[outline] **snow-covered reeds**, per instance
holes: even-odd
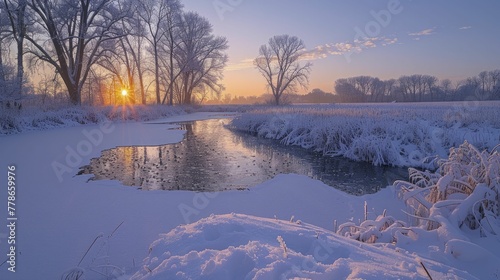
[[[195,105],[185,106],[147,105],[89,106],[76,106],[65,104],[55,104],[47,103],[37,106],[36,103],[29,103],[20,110],[16,109],[0,108],[0,135],[4,134],[15,134],[27,131],[51,129],[57,127],[71,126],[100,123],[104,121],[148,121],[171,116],[197,112],[244,112],[264,107],[261,105]]]
[[[92,272],[107,279],[119,277],[124,275],[123,269],[111,264],[109,261],[109,246],[110,240],[118,229],[121,227],[124,222],[123,220],[107,237],[102,233],[98,234],[82,256],[77,266],[70,269],[63,273],[61,277],[62,280],[81,280],[86,279],[87,272]],[[86,267],[82,267],[82,263],[89,253],[93,250],[94,246],[96,246],[94,252],[93,251],[94,256],[90,258],[90,263]]]
[[[414,217],[413,225],[423,226],[430,230],[440,227],[444,217],[454,226],[461,228],[465,227],[474,230],[479,228],[481,235],[500,235],[500,145],[489,151],[485,150],[481,152],[475,147],[466,141],[459,148],[452,148],[448,159],[439,161],[439,167],[435,172],[421,171],[414,169],[410,169],[409,181],[397,181],[393,184],[400,193],[402,198],[410,208]]]
[[[408,215],[410,219],[409,223],[397,220],[384,214],[379,216],[374,220],[366,220],[358,225],[351,222],[341,224],[338,228],[337,233],[359,241],[371,243],[379,242],[394,243],[411,239],[415,240],[433,230],[442,238],[445,243],[464,236],[461,232],[476,232],[478,237],[493,236],[499,237],[500,231],[500,145],[489,151],[485,150],[481,152],[467,141],[457,148],[452,148],[448,159],[438,160],[438,168],[435,172],[411,169],[408,181],[398,181],[394,182],[395,189],[410,209]]]
[[[0,110],[0,134],[14,134],[26,131],[41,130],[58,127],[100,123],[108,120],[115,121],[146,121],[181,114],[185,114],[188,108],[182,107],[178,107],[155,105],[149,105],[147,106],[139,105],[133,106],[109,106],[105,107],[73,106],[47,109],[42,107],[25,107],[21,110],[5,109]]]
[[[466,140],[480,149],[490,149],[500,142],[500,116],[499,103],[477,103],[474,110],[459,106],[453,103],[430,103],[428,104],[362,104],[310,105],[263,108],[246,113],[233,120],[230,127],[237,130],[249,132],[262,137],[276,139],[286,145],[295,145],[314,150],[330,156],[340,156],[359,161],[368,161],[375,165],[411,166],[417,167],[428,166],[424,159],[437,155],[444,159],[450,147],[456,147]]]

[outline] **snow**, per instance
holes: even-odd
[[[423,262],[434,279],[472,279],[472,275],[427,259],[418,260],[413,254],[382,247],[377,248],[349,240],[334,234],[330,231],[305,223],[299,223],[232,213],[224,215],[212,215],[192,224],[179,226],[152,243],[150,252],[145,260],[144,267],[131,278],[134,279],[193,279],[199,277],[206,279],[289,279],[295,277],[303,279],[428,279],[419,261]]]
[[[174,107],[155,105],[146,106],[136,105],[132,107],[126,106],[91,107],[87,106],[51,107],[47,104],[41,104],[38,106],[26,106],[20,111],[4,110],[0,111],[0,135],[4,135],[13,134],[30,131],[36,131],[63,127],[80,126],[83,124],[97,124],[109,121],[145,121],[158,118],[185,114],[192,108],[178,106]]]
[[[92,175],[75,176],[79,166],[87,164],[103,150],[118,146],[137,145],[155,145],[178,142],[183,138],[183,130],[168,130],[176,125],[167,122],[210,118],[225,117],[227,113],[198,113],[147,122],[114,122],[31,131],[0,137],[1,157],[0,162],[4,169],[0,174],[1,185],[7,181],[6,165],[16,165],[16,211],[18,219],[16,232],[17,266],[16,273],[7,272],[7,262],[0,266],[0,279],[58,279],[83,273],[86,279],[121,278],[172,279],[195,278],[203,274],[208,279],[230,279],[239,278],[274,279],[283,276],[318,279],[401,279],[408,278],[427,279],[421,261],[435,279],[497,279],[500,271],[496,266],[499,262],[500,243],[495,236],[487,239],[479,238],[472,232],[461,231],[451,224],[438,229],[444,233],[430,232],[417,228],[399,239],[397,244],[365,244],[333,233],[335,221],[339,224],[346,222],[360,224],[365,218],[365,201],[367,206],[367,218],[374,220],[383,212],[397,220],[405,220],[407,216],[400,210],[406,208],[393,187],[386,188],[375,194],[356,197],[341,192],[305,176],[290,174],[282,174],[247,191],[229,191],[217,193],[196,193],[184,191],[140,191],[116,181],[87,181]],[[0,252],[7,252],[7,235],[2,231],[0,237]],[[7,200],[7,191],[0,191],[0,200],[3,206]],[[6,207],[0,207],[0,217],[7,217]],[[450,237],[443,243],[446,233]]]

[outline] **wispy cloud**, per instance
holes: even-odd
[[[236,63],[228,63],[227,67],[224,69],[227,71],[234,71],[252,68],[254,67],[254,58],[247,58],[249,59],[244,59]]]
[[[414,36],[426,36],[431,35],[435,33],[435,29],[437,28],[427,28],[429,29],[425,29],[418,32],[410,33],[407,35]]]
[[[354,53],[360,53],[365,49],[374,48],[380,46],[386,46],[394,44],[398,42],[398,38],[374,37],[366,38],[352,42],[329,43],[317,46],[309,50],[305,50],[301,56],[301,60],[314,60],[327,58],[328,56],[341,55],[346,55]]]
[[[471,26],[462,26],[464,27],[460,27],[459,30],[465,30],[470,29],[473,27]]]
[[[382,43],[382,46],[385,46],[394,44],[398,42],[398,38],[385,38]]]
[[[300,56],[300,60],[306,60],[308,61],[324,59],[331,56],[343,55],[347,57],[354,53],[359,53],[367,49],[374,48],[382,46],[382,47],[398,43],[398,38],[394,37],[389,38],[385,37],[372,37],[370,38],[366,38],[349,42],[328,43],[320,45],[308,50],[306,49],[302,50],[302,54]],[[235,63],[229,63],[225,69],[227,71],[235,71],[254,68],[254,58],[247,58]]]

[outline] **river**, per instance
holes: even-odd
[[[306,175],[345,192],[356,195],[374,193],[398,179],[407,179],[406,169],[383,166],[376,167],[368,163],[352,161],[344,158],[324,156],[315,152],[292,146],[285,146],[274,140],[261,138],[241,132],[235,132],[225,127],[230,119],[213,119],[193,122],[178,123],[178,129],[186,130],[185,137],[180,143],[157,146],[138,146],[120,147],[103,151],[100,157],[92,159],[89,165],[82,167],[79,174],[94,174],[93,180],[113,179],[121,181],[124,185],[133,186],[143,190],[174,190],[207,191],[244,190],[270,179],[279,174],[293,173]]]

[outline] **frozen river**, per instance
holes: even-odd
[[[272,178],[276,175],[292,173],[305,175],[322,181],[328,185],[351,194],[359,195],[376,192],[397,179],[408,178],[405,169],[388,167],[377,167],[367,163],[355,162],[343,158],[329,157],[297,147],[279,145],[276,140],[263,139],[248,134],[231,131],[225,127],[229,119],[216,119],[182,123],[178,123],[178,129],[186,130],[183,142],[157,146],[136,146],[120,147],[103,151],[100,157],[92,159],[90,165],[83,167],[80,173],[94,174],[93,180],[111,179],[120,181],[124,184],[146,190],[160,189],[166,190],[215,191],[239,189],[243,190]]]

